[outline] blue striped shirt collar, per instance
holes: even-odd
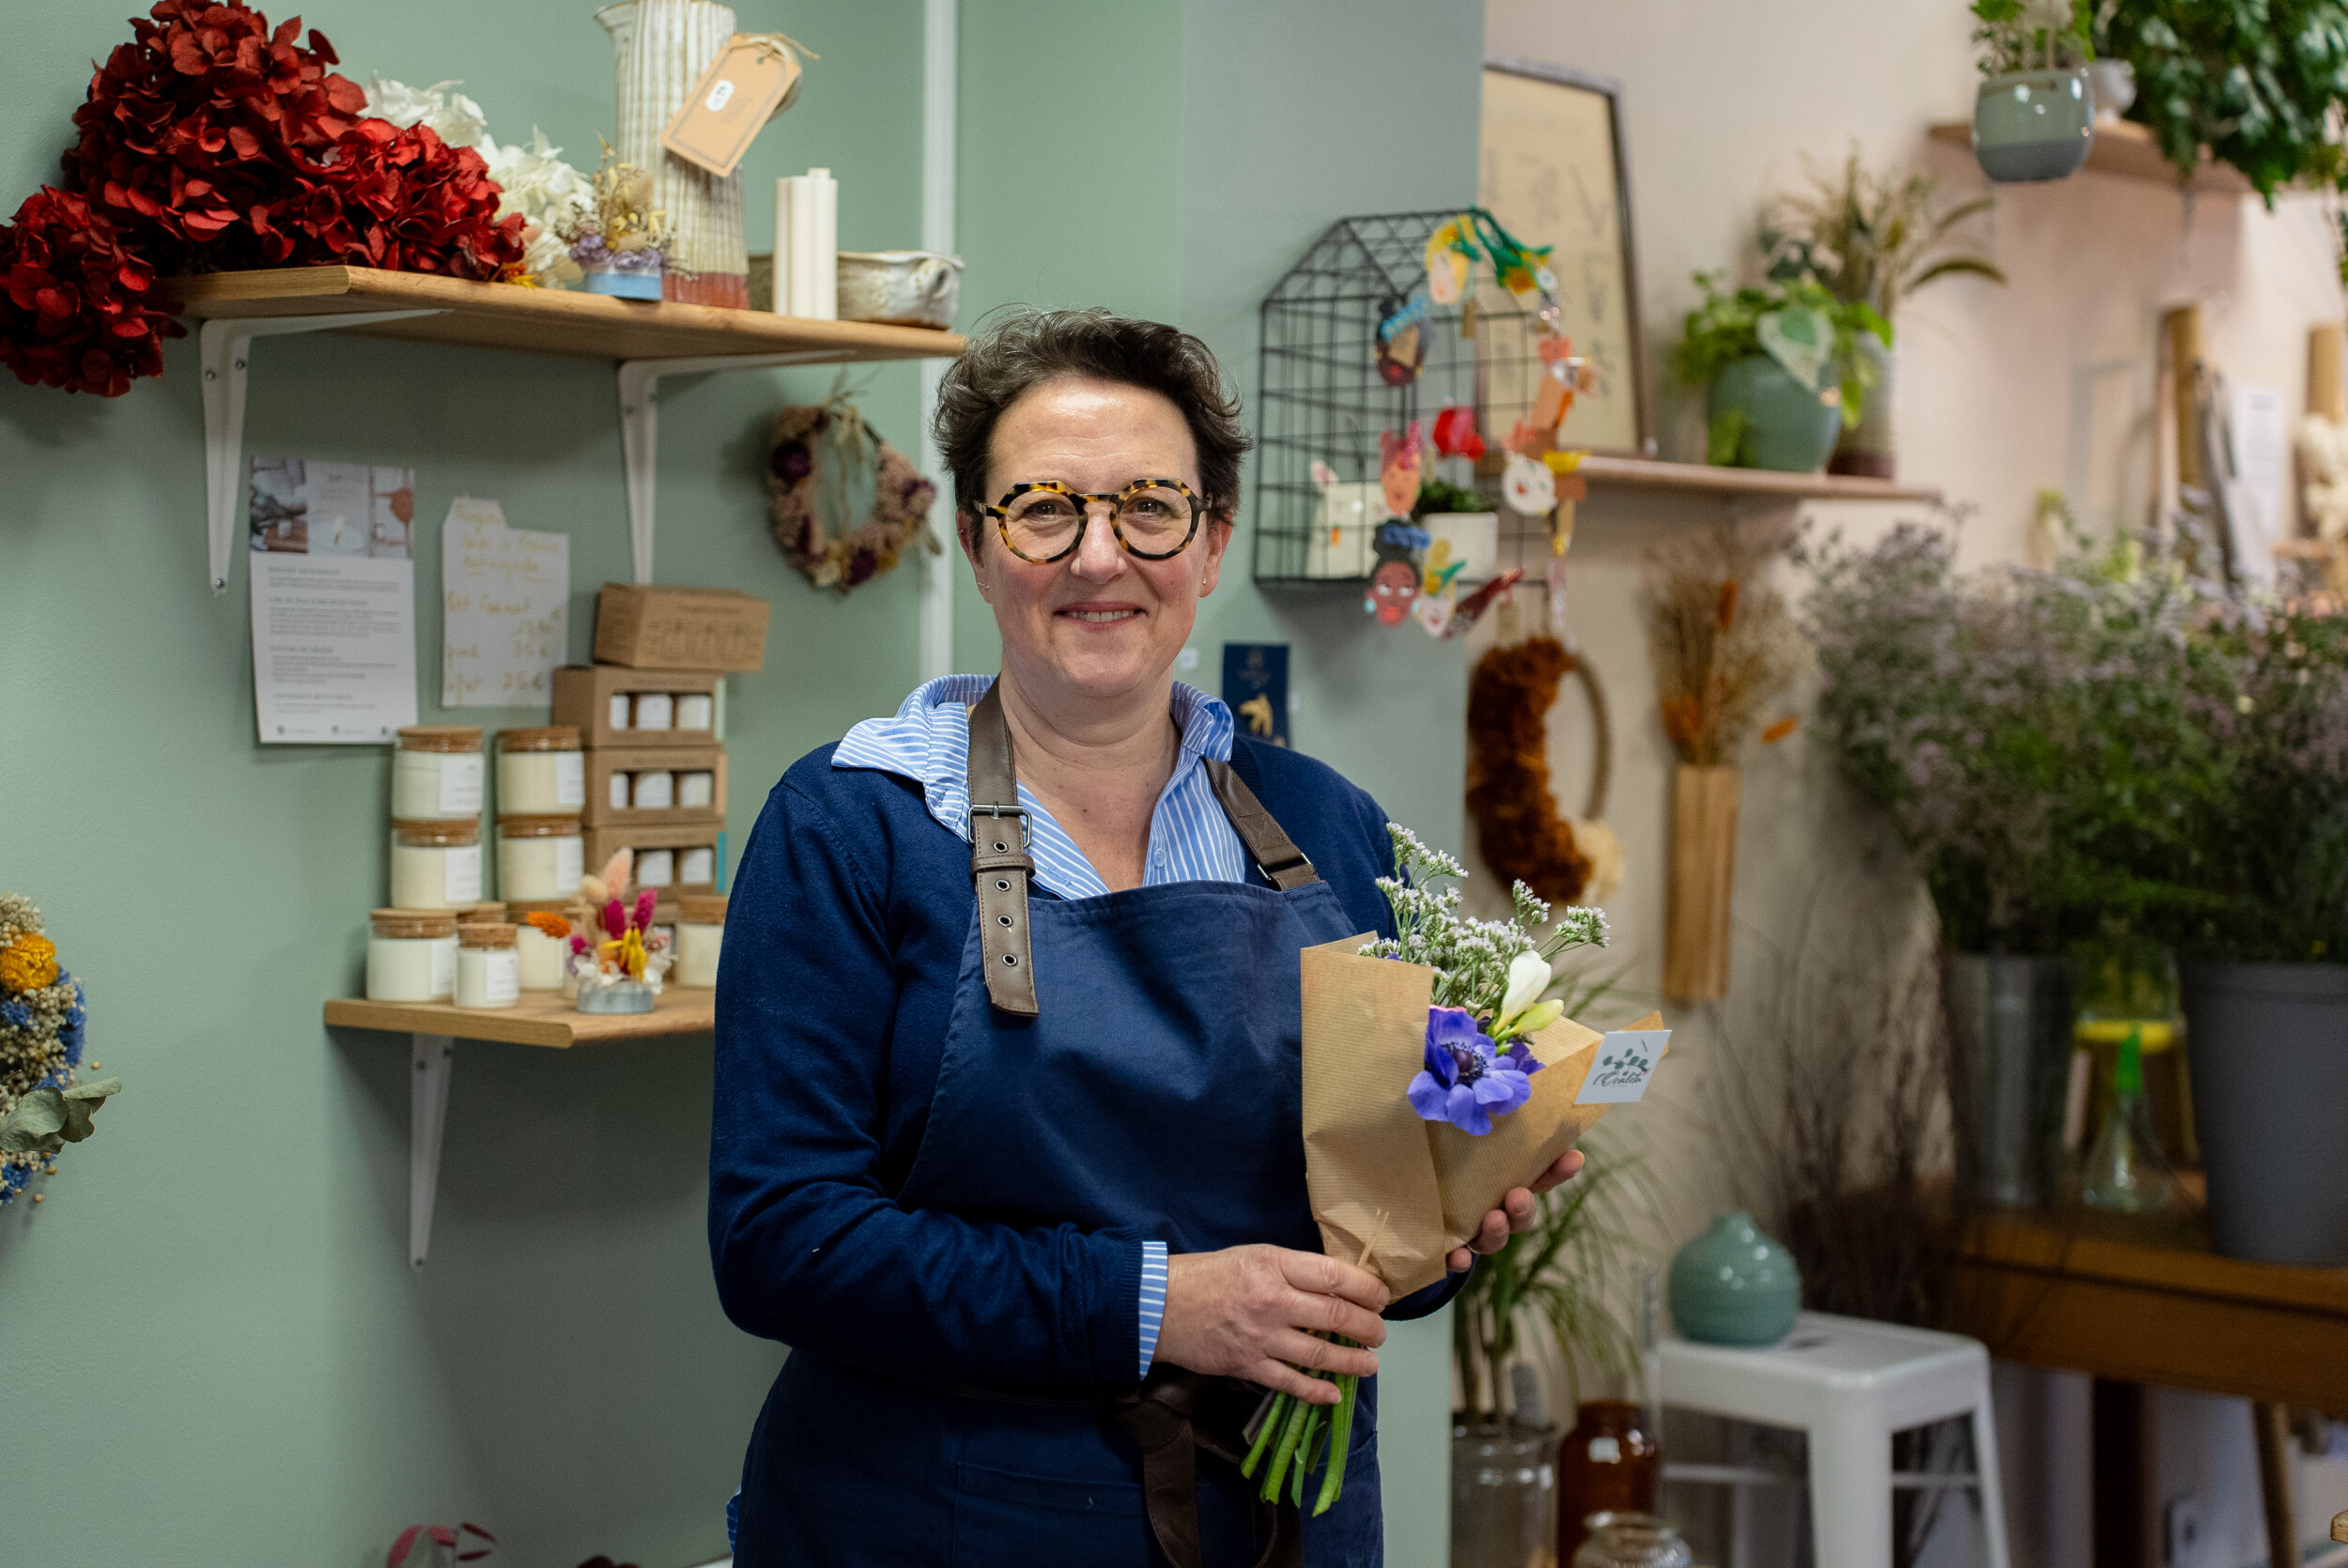
[[[1145,885],[1189,880],[1245,881],[1247,861],[1244,846],[1213,796],[1201,760],[1229,761],[1233,744],[1234,719],[1225,703],[1190,685],[1174,683],[1169,711],[1181,732],[1178,761],[1153,814]],[[921,785],[928,813],[966,843],[970,838],[967,766],[969,707],[984,696],[993,676],[950,674],[914,689],[892,716],[858,722],[834,750],[835,768],[889,771]],[[1102,896],[1108,888],[1072,839],[1022,783],[1020,803],[1028,809],[1037,883],[1065,899]]]

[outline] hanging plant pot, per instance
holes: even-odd
[[[1792,472],[1815,472],[1832,451],[1843,422],[1839,395],[1802,384],[1769,354],[1753,354],[1728,364],[1707,387],[1707,463]]]
[[[2055,69],[2008,73],[1985,78],[1978,90],[1971,139],[1978,162],[1990,180],[2005,183],[2041,182],[2067,177],[2084,164],[2092,146],[2094,100],[2085,69]]]

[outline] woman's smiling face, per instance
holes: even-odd
[[[1094,700],[1126,696],[1166,679],[1193,627],[1198,600],[1213,590],[1231,530],[1228,524],[1206,519],[1182,553],[1159,561],[1135,558],[1119,544],[1104,507],[1096,506],[1074,552],[1046,564],[1025,561],[1005,547],[995,518],[980,515],[965,539],[981,594],[996,611],[1006,668],[1033,699]],[[991,437],[985,497],[991,504],[1017,484],[1055,480],[1087,495],[1118,492],[1137,478],[1176,478],[1197,492],[1200,487],[1194,439],[1178,407],[1160,393],[1126,384],[1067,376],[1032,387],[1001,412]]]

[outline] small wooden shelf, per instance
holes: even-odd
[[[2174,190],[2181,185],[2176,168],[2166,159],[2150,129],[2132,121],[2100,119],[2094,124],[2093,141],[2084,170],[2163,184]],[[2250,182],[2231,165],[2216,161],[2203,148],[2200,169],[2186,188],[2198,194],[2235,196],[2252,192]],[[1971,149],[1970,122],[1947,122],[1930,126],[1931,138]]]
[[[1637,457],[1593,454],[1583,459],[1575,472],[1585,478],[1594,491],[1607,488],[1708,495],[1723,499],[1756,498],[1938,502],[1942,499],[1940,489],[1877,479],[1815,473],[1796,473],[1665,461]]]
[[[336,329],[387,337],[619,361],[811,352],[835,362],[955,356],[964,346],[960,334],[927,329],[787,317],[765,312],[679,303],[628,300],[578,291],[466,281],[427,274],[327,266],[181,276],[162,280],[161,290],[189,315],[204,320],[422,311],[440,313],[375,325],[358,324]]]
[[[517,1007],[502,1009],[471,1009],[441,1003],[417,1004],[335,999],[325,1002],[324,1022],[329,1025],[414,1035],[440,1036],[563,1049],[576,1045],[710,1032],[714,1026],[714,991],[670,988],[658,995],[652,1013],[613,1015],[582,1013],[557,992],[525,992]]]

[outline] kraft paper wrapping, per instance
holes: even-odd
[[[1528,1040],[1544,1070],[1532,1075],[1530,1099],[1481,1137],[1421,1118],[1405,1097],[1409,1083],[1423,1067],[1433,974],[1425,966],[1360,955],[1368,934],[1303,950],[1303,1129],[1310,1201],[1328,1254],[1352,1262],[1375,1241],[1367,1265],[1399,1299],[1444,1278],[1446,1253],[1466,1242],[1509,1188],[1526,1185],[1602,1117],[1609,1106],[1574,1104],[1601,1036],[1562,1018]],[[1660,1013],[1630,1027],[1661,1027]]]

